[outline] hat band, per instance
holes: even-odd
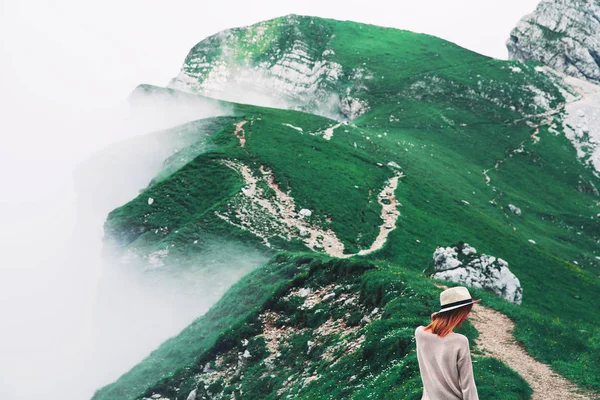
[[[465,300],[457,301],[455,302],[446,304],[441,306],[441,310],[443,310],[447,308],[459,305],[466,304],[473,302],[473,300],[471,299],[467,299]]]

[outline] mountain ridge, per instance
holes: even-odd
[[[344,338],[339,331],[321,335],[330,316],[336,323],[357,328],[366,337],[342,363],[361,380],[354,382],[351,374],[339,381],[339,396],[359,398],[364,393],[359,382],[381,383],[398,397],[420,398],[420,383],[408,327],[426,323],[439,291],[427,277],[435,249],[464,241],[508,261],[523,286],[523,305],[512,305],[478,288],[472,289],[493,308],[516,320],[515,335],[529,353],[582,386],[598,390],[600,383],[592,377],[600,367],[595,359],[598,328],[589,323],[596,315],[599,263],[597,219],[600,203],[592,188],[599,182],[593,164],[583,163],[564,129],[566,92],[559,77],[542,69],[540,65],[490,59],[428,36],[412,42],[393,30],[359,24],[314,18],[309,20],[335,31],[332,59],[342,67],[339,79],[323,83],[339,100],[348,96],[367,102],[369,109],[344,123],[315,114],[310,102],[290,104],[285,96],[266,84],[272,99],[286,105],[280,109],[217,101],[226,117],[214,117],[222,123],[197,130],[203,141],[199,151],[190,148],[185,162],[154,180],[137,198],[110,213],[106,223],[107,238],[129,262],[135,253],[138,267],[191,279],[211,280],[205,261],[215,256],[208,243],[252,247],[272,258],[270,264],[256,269],[222,298],[240,316],[237,321],[211,311],[192,325],[198,328],[209,319],[216,323],[197,337],[212,337],[202,349],[181,344],[194,338],[194,328],[171,340],[112,385],[100,390],[94,399],[163,397],[190,398],[252,398],[304,393],[311,398],[326,398],[338,373],[332,359],[320,364],[309,357],[295,367],[282,358],[279,369],[269,370],[275,350],[257,339],[266,328],[257,317],[280,310],[301,329],[312,328],[297,338],[288,337],[295,355],[303,354],[310,341],[321,354]],[[252,279],[267,279],[274,265],[296,271],[277,281],[285,286],[292,280],[297,290],[337,290],[326,285],[343,278],[347,267],[354,286],[344,294],[372,306],[358,310],[333,307],[321,296],[314,311],[307,310],[279,290],[253,294],[271,302],[245,306],[235,287],[252,291]],[[524,398],[531,392],[519,376],[494,360],[482,359],[478,384],[486,398]],[[302,230],[314,226],[334,232],[344,246],[343,257],[368,249],[382,231],[382,209],[398,213],[395,230],[390,228],[383,248],[373,253],[344,260],[326,259],[327,242],[316,233],[313,255],[300,255],[311,249]],[[221,352],[240,351],[243,368],[267,389],[265,393],[250,381],[212,381],[204,386],[199,383],[218,367],[226,371],[232,363],[204,366]],[[172,89],[141,87],[142,94],[181,106],[179,95]],[[376,368],[368,378],[374,353],[383,357],[386,347],[396,358],[382,358],[390,370]],[[381,188],[400,170],[403,174],[389,198],[380,197]],[[397,286],[410,279],[412,301],[406,303]],[[242,337],[259,346],[246,357]],[[280,224],[290,208],[294,230]],[[377,306],[380,319],[361,322]],[[249,60],[243,51],[239,65],[245,69]],[[354,74],[357,68],[365,68],[359,84]],[[312,29],[309,22],[292,26],[300,30]],[[267,52],[257,55],[259,63],[272,56]],[[509,209],[515,203],[523,212],[517,215]],[[363,281],[362,268],[375,275]],[[316,278],[320,273],[331,274],[324,282]],[[249,38],[263,22],[246,31]],[[544,298],[544,293],[560,293],[560,297]],[[511,396],[506,389],[512,386],[520,389]],[[467,333],[475,338],[476,332],[467,324]],[[299,105],[305,112],[284,109]],[[287,60],[284,53],[273,64]],[[580,307],[585,300],[593,309]],[[341,111],[340,101],[331,110]],[[582,342],[569,340],[579,334]],[[220,41],[212,51],[219,53]]]

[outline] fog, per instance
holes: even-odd
[[[310,0],[302,2],[236,2],[225,7],[206,6],[203,2],[106,1],[98,4],[60,0],[56,2],[12,2],[0,0],[0,146],[0,237],[2,261],[0,265],[0,399],[83,399],[91,397],[95,390],[120,376],[168,337],[174,335],[209,306],[230,283],[262,261],[262,256],[239,247],[223,249],[231,257],[220,260],[224,264],[247,260],[237,272],[213,277],[219,284],[211,291],[197,282],[184,283],[167,279],[143,279],[134,271],[101,262],[102,224],[108,212],[135,197],[160,167],[160,153],[137,151],[104,161],[101,157],[76,189],[74,174],[85,160],[117,143],[197,117],[229,112],[227,110],[199,109],[197,105],[181,104],[160,114],[151,107],[131,110],[126,99],[138,84],[146,83],[164,86],[176,75],[189,49],[203,38],[225,28],[239,26],[290,13],[307,14],[379,24],[438,35],[485,54],[505,59],[504,40],[518,19],[535,7],[536,1],[488,1],[464,0],[452,2],[430,0],[408,6],[388,1],[331,3]]]
[[[170,105],[165,102],[141,102],[141,107],[114,108],[99,127],[85,117],[72,129],[104,137],[112,131],[116,144],[98,146],[103,149],[95,153],[93,148],[83,162],[76,159],[4,158],[6,178],[21,190],[9,194],[20,196],[21,202],[2,203],[2,219],[4,223],[1,240],[12,245],[3,250],[1,289],[1,310],[4,324],[0,349],[3,361],[0,371],[3,399],[42,398],[89,399],[96,389],[116,379],[169,337],[176,334],[217,300],[229,286],[250,270],[267,260],[255,251],[223,243],[209,250],[210,257],[198,258],[197,263],[208,272],[194,275],[188,280],[171,278],[169,274],[144,274],[141,264],[126,268],[111,260],[105,262],[101,259],[103,223],[111,210],[134,198],[158,172],[164,159],[173,153],[174,147],[152,135],[139,136],[140,132],[147,132],[150,123],[159,128],[170,127],[187,121],[210,116],[230,114],[230,110],[177,98]],[[56,134],[52,126],[32,122],[30,129],[41,129],[50,134]]]

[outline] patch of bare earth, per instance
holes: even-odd
[[[365,334],[357,334],[362,325],[347,326],[347,320],[350,316],[349,311],[343,318],[337,319],[330,318],[314,330],[314,336],[307,344],[307,354],[319,347],[326,346],[320,358],[330,362],[332,367],[344,357],[360,349],[365,340]],[[299,309],[311,309],[318,304],[324,301],[331,302],[333,307],[350,307],[354,309],[359,309],[359,292],[342,293],[336,297],[332,297],[335,290],[344,288],[339,285],[330,284],[315,290],[304,288],[298,288],[287,294],[284,298],[288,299],[293,296],[303,297],[305,300]],[[305,368],[304,373],[290,376],[278,391],[280,397],[290,386],[298,384],[303,387],[320,378],[319,371]],[[377,308],[366,313],[364,324],[381,317],[382,311]],[[277,338],[281,342],[285,342],[289,336],[283,334]],[[272,347],[276,352],[279,345]],[[335,340],[333,344],[329,344],[333,338]]]
[[[297,211],[294,199],[290,194],[282,191],[277,183],[271,170],[260,166],[260,176],[256,177],[249,167],[238,161],[223,160],[224,164],[241,174],[246,185],[229,205],[229,210],[224,213],[216,213],[217,216],[234,225],[245,229],[262,238],[266,244],[270,246],[268,239],[275,235],[288,240],[299,236],[310,250],[323,249],[331,256],[340,257],[350,257],[343,254],[344,246],[331,229],[325,229],[307,221],[306,216]],[[265,193],[264,185],[271,189],[271,193]]]
[[[365,340],[365,335],[360,332],[362,326],[382,317],[382,312],[379,308],[369,309],[359,303],[359,294],[355,287],[332,283],[325,286],[316,288],[293,288],[281,299],[288,300],[293,297],[299,297],[305,299],[299,307],[300,310],[310,310],[321,303],[328,303],[333,308],[346,310],[344,316],[337,319],[330,318],[313,330],[286,324],[286,314],[281,314],[272,310],[264,310],[258,317],[263,331],[256,336],[263,338],[269,355],[263,360],[267,368],[262,376],[281,374],[281,368],[288,368],[281,365],[281,349],[297,335],[311,331],[311,339],[307,341],[305,350],[307,355],[318,349],[323,349],[320,357],[334,365],[345,357],[360,349]],[[241,383],[232,383],[232,379],[242,377],[248,360],[253,356],[248,349],[249,339],[244,339],[232,349],[216,355],[214,360],[206,363],[202,371],[195,376],[196,383],[205,390],[209,390],[211,384],[222,381],[225,386],[234,385],[238,391],[243,389]],[[292,373],[278,390],[277,394],[283,399],[285,391],[293,387],[303,387],[320,378],[320,371],[311,367],[311,363],[306,361],[302,373]],[[364,316],[360,324],[350,326],[347,321],[353,311],[360,311]],[[211,399],[213,394],[207,393]]]
[[[400,178],[404,176],[402,172],[389,179],[385,187],[378,195],[378,201],[382,208],[381,217],[384,221],[380,226],[379,234],[370,247],[370,248],[359,251],[358,255],[364,255],[369,254],[382,248],[385,243],[390,232],[396,228],[396,223],[400,213],[397,209],[397,205],[401,205],[396,198],[395,193]]]
[[[294,198],[280,188],[271,170],[263,166],[259,167],[260,175],[255,175],[247,165],[235,160],[221,160],[225,165],[239,173],[244,178],[245,186],[241,192],[233,198],[225,212],[214,212],[218,217],[237,227],[246,230],[263,239],[264,244],[270,247],[269,239],[276,236],[288,240],[299,237],[307,247],[314,251],[325,251],[328,255],[340,258],[348,258],[355,254],[344,254],[344,245],[332,230],[323,228],[316,223],[309,221],[310,210],[297,210]],[[381,217],[383,221],[378,236],[369,248],[359,251],[358,255],[368,254],[382,248],[389,234],[396,226],[396,222],[400,212],[396,209],[399,204],[394,194],[402,173],[398,173],[387,181],[385,186],[377,198],[382,207]],[[266,191],[265,186],[270,190]]]
[[[234,135],[238,138],[240,142],[240,146],[244,148],[246,140],[245,136],[245,132],[243,128],[243,126],[249,121],[244,120],[236,124],[236,129],[235,127]]]
[[[546,400],[599,399],[600,397],[590,394],[582,394],[576,385],[551,370],[549,366],[536,360],[527,353],[522,345],[513,337],[514,322],[505,315],[497,311],[479,304],[474,304],[469,320],[479,333],[479,337],[475,341],[476,347],[484,352],[484,355],[496,358],[504,362],[526,380],[533,390],[532,400]],[[448,289],[446,285],[434,284],[439,288]]]

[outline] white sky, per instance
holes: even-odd
[[[0,0],[1,67],[0,86],[11,127],[18,126],[21,130],[42,119],[38,116],[23,127],[22,118],[29,119],[32,109],[43,112],[43,127],[56,122],[71,131],[75,129],[71,116],[76,113],[78,118],[87,120],[100,111],[110,110],[126,98],[133,88],[140,83],[163,85],[176,75],[189,49],[203,38],[226,28],[245,25],[278,16],[293,13],[352,20],[404,29],[436,35],[478,52],[498,58],[506,58],[505,41],[511,29],[521,17],[535,8],[536,0],[482,0],[358,1],[353,0],[341,1],[307,0],[299,1],[246,1],[212,2],[132,0],[128,1],[106,0],[101,2],[71,1],[20,1]],[[79,152],[80,148],[69,141],[69,149],[64,148],[66,138],[47,137],[37,131],[36,138],[40,151],[29,152],[31,157],[49,157],[48,148]],[[81,133],[68,138],[79,145],[92,148],[106,140]],[[14,146],[30,142],[28,138],[7,135],[9,146],[2,146],[3,157],[8,150],[14,158]]]
[[[67,287],[81,287],[78,293],[91,292],[99,271],[86,272],[86,265],[78,266],[77,276],[63,264],[75,219],[75,198],[71,175],[74,165],[105,145],[131,135],[123,126],[125,100],[131,91],[141,82],[164,86],[176,75],[189,49],[205,37],[222,30],[292,13],[358,21],[436,35],[477,52],[498,58],[506,58],[505,40],[519,19],[534,10],[537,0],[494,0],[346,1],[299,0],[294,2],[265,0],[217,2],[198,1],[108,0],[93,2],[80,1],[0,0],[0,197],[0,242],[2,246],[0,265],[0,343],[0,398],[26,399],[43,393],[45,398],[57,398],[58,388],[51,385],[55,371],[69,371],[69,365],[80,365],[87,349],[81,348],[64,363],[56,352],[60,341],[73,340],[81,326],[60,313],[72,304],[78,304],[77,312],[69,315],[85,315],[90,299],[73,298]],[[61,392],[61,399],[84,398],[81,393],[90,393],[91,380],[72,393]],[[15,388],[29,389],[29,393],[10,392]],[[52,324],[68,326],[63,330],[50,328]],[[46,390],[41,393],[31,390],[32,385]]]

